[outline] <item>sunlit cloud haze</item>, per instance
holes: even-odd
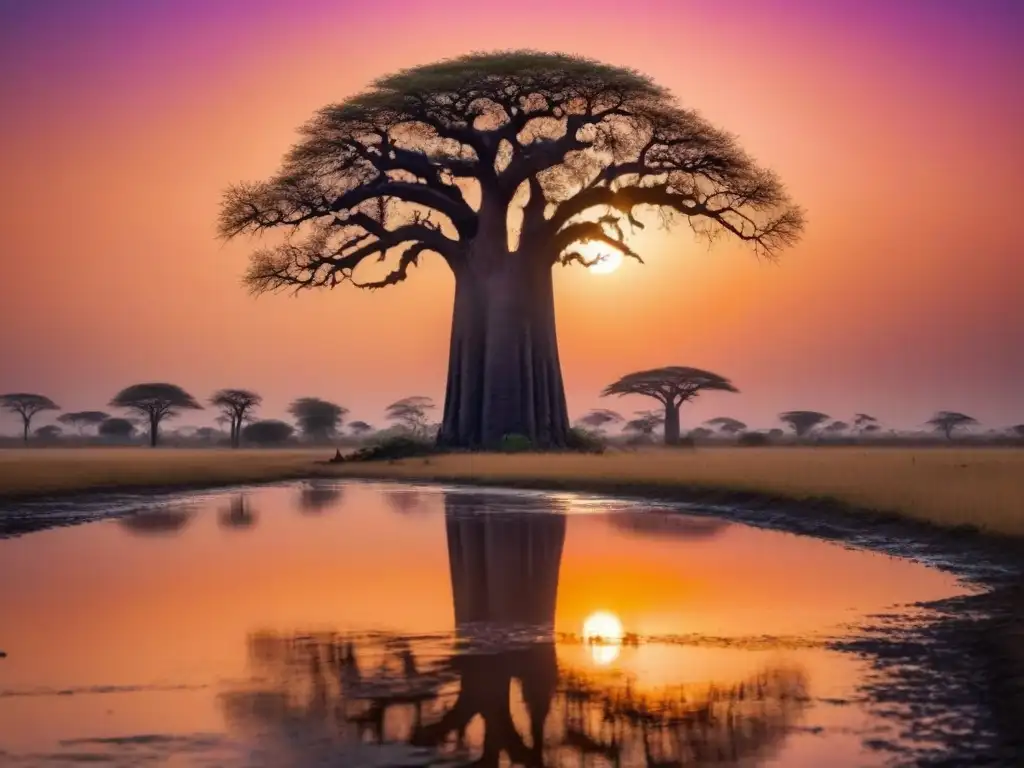
[[[353,289],[251,298],[239,284],[252,242],[221,243],[214,235],[220,195],[229,183],[270,175],[314,109],[353,94],[381,74],[473,50],[524,47],[577,53],[637,68],[673,90],[682,102],[735,134],[760,162],[777,170],[809,217],[806,237],[773,264],[724,239],[708,249],[682,228],[670,234],[650,227],[632,241],[646,261],[603,276],[568,267],[555,272],[562,362],[572,417],[600,404],[629,412],[646,402],[600,402],[599,388],[629,370],[671,364],[702,366],[732,378],[743,394],[710,394],[687,409],[684,425],[725,414],[768,427],[778,411],[809,407],[843,418],[864,410],[892,425],[917,427],[937,409],[964,410],[991,426],[1024,421],[1024,252],[1019,233],[1024,176],[1024,4],[1015,0],[788,1],[586,0],[485,3],[478,0],[270,1],[0,0],[0,308],[0,391],[40,391],[70,410],[102,407],[119,388],[142,380],[173,381],[203,399],[220,386],[252,387],[265,395],[267,416],[282,416],[291,398],[310,394],[343,403],[354,417],[380,424],[385,404],[411,393],[443,398],[453,282],[440,258],[426,259],[406,283],[374,294]],[[212,412],[188,418],[189,423],[211,423]]]

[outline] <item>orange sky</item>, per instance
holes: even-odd
[[[740,139],[757,160],[777,170],[808,214],[807,236],[774,266],[723,240],[709,251],[684,232],[647,232],[633,243],[648,261],[605,276],[560,267],[556,274],[558,326],[571,415],[599,405],[598,389],[628,370],[667,364],[694,365],[732,377],[742,395],[711,394],[685,411],[684,426],[721,414],[769,427],[778,411],[810,407],[843,419],[864,410],[896,426],[917,427],[937,409],[964,410],[991,426],[1024,421],[1024,269],[1016,222],[1024,185],[1024,58],[1011,45],[1024,31],[1020,7],[1011,2],[835,2],[632,2],[545,3],[527,0],[512,14],[469,0],[348,2],[138,4],[116,0],[79,4],[51,0],[22,4],[0,0],[0,225],[4,234],[0,286],[0,391],[38,391],[71,410],[101,407],[123,386],[145,380],[172,380],[203,399],[219,386],[250,386],[266,395],[265,415],[280,416],[291,398],[312,394],[345,404],[355,417],[379,423],[384,405],[409,393],[443,397],[453,281],[439,259],[428,260],[403,285],[371,294],[350,289],[251,299],[238,284],[250,244],[217,242],[214,225],[221,193],[229,183],[268,176],[314,109],[352,94],[378,74],[475,49],[530,47],[579,53],[644,70]],[[606,403],[624,412],[649,405],[638,401]],[[210,412],[188,420],[209,424]],[[5,415],[0,430],[15,431]]]

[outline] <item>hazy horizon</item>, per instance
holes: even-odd
[[[254,242],[221,243],[214,232],[221,194],[230,183],[269,176],[316,108],[347,98],[389,72],[476,50],[529,47],[584,55],[645,72],[738,139],[760,163],[777,171],[809,218],[803,240],[772,265],[725,238],[708,249],[682,225],[670,234],[650,227],[630,241],[646,260],[600,276],[576,267],[555,270],[557,322],[570,416],[601,406],[627,414],[656,404],[641,397],[599,399],[600,388],[632,370],[679,364],[709,369],[732,379],[741,394],[709,393],[682,410],[684,428],[724,414],[760,428],[774,427],[780,410],[817,409],[847,422],[855,412],[869,412],[889,427],[917,429],[937,410],[963,410],[989,428],[1024,422],[1024,261],[1014,225],[1024,190],[1024,48],[1024,4],[1012,0],[871,2],[698,3],[636,0],[627,14],[609,0],[552,4],[529,0],[508,16],[468,0],[433,3],[392,0],[353,9],[329,1],[139,4],[125,0],[0,2],[0,148],[4,275],[0,295],[7,322],[0,326],[0,393],[26,391],[51,396],[65,411],[102,409],[120,388],[143,381],[176,382],[203,402],[218,387],[248,387],[264,395],[263,418],[282,418],[291,399],[309,395],[335,401],[379,428],[387,403],[417,393],[443,405],[453,282],[440,258],[426,258],[405,283],[374,293],[349,288],[252,299],[239,282]],[[216,414],[210,408],[168,425],[211,425]],[[18,417],[3,413],[0,433],[17,434]]]

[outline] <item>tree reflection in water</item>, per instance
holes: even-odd
[[[117,524],[130,534],[144,536],[171,536],[179,534],[193,519],[194,513],[192,509],[182,506],[170,506],[161,508],[140,511],[117,519]]]
[[[378,755],[376,765],[407,764],[417,756],[426,763],[441,757],[495,767],[505,757],[515,765],[553,766],[600,758],[609,764],[627,766],[727,765],[764,756],[779,744],[802,713],[806,700],[804,673],[796,669],[771,668],[734,685],[667,686],[640,691],[627,680],[559,667],[552,630],[566,520],[553,500],[541,497],[506,497],[460,492],[445,494],[447,540],[456,626],[454,635],[403,637],[384,634],[252,635],[249,648],[255,687],[226,693],[221,701],[231,727],[254,736],[271,736],[295,764],[303,764],[303,756],[326,749],[339,756],[374,744],[392,751]],[[400,744],[406,750],[400,758],[392,752]]]
[[[234,530],[251,528],[256,523],[257,517],[249,495],[245,493],[237,493],[230,498],[228,506],[220,511],[218,519],[220,526],[226,529]]]
[[[302,513],[318,514],[341,504],[343,499],[344,489],[339,483],[330,481],[308,481],[300,487],[297,501],[299,509]]]

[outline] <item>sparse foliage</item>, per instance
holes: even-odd
[[[0,409],[18,414],[22,420],[23,432],[23,442],[28,442],[32,418],[39,413],[45,411],[59,410],[59,406],[47,396],[31,393],[8,393],[0,396]]]
[[[729,380],[717,374],[697,368],[677,366],[670,366],[628,374],[605,388],[601,396],[618,395],[641,395],[654,398],[663,404],[664,410],[665,443],[669,445],[679,444],[680,440],[679,410],[682,404],[696,397],[703,391],[721,391],[734,392],[738,391]]]
[[[401,428],[418,438],[427,438],[429,431],[428,415],[435,407],[431,398],[424,396],[411,396],[397,401],[389,405],[386,410],[386,416],[388,420],[396,422]]]
[[[939,411],[926,423],[931,426],[937,431],[941,431],[949,441],[951,440],[956,429],[973,425],[978,424],[976,419],[963,413],[947,411]]]
[[[263,420],[250,423],[242,427],[240,437],[248,443],[262,446],[283,444],[291,438],[295,430],[293,426],[280,420]]]
[[[830,418],[827,414],[811,411],[792,411],[779,414],[778,419],[792,428],[797,436],[801,438],[806,436],[816,427]]]
[[[804,218],[774,174],[754,163],[732,136],[676,104],[669,92],[637,72],[573,56],[525,51],[471,54],[383,77],[349,100],[323,108],[303,127],[299,143],[286,156],[279,172],[268,181],[236,185],[224,194],[219,231],[226,238],[281,228],[291,235],[280,244],[253,253],[246,280],[252,292],[333,287],[343,282],[371,290],[402,283],[425,254],[436,254],[453,270],[456,286],[450,358],[441,443],[461,447],[495,446],[504,434],[524,434],[541,447],[565,445],[569,428],[555,334],[551,270],[554,265],[592,264],[578,246],[594,242],[641,261],[626,237],[653,214],[666,224],[684,220],[699,237],[733,236],[770,259],[799,238]],[[376,276],[363,276],[366,263],[398,260]]]
[[[257,393],[244,389],[220,389],[211,396],[209,403],[220,409],[230,429],[230,440],[232,448],[236,448],[240,445],[241,431],[244,423],[251,418],[252,412],[262,404],[262,397]]]
[[[158,444],[159,428],[162,421],[179,416],[182,409],[201,410],[202,406],[187,392],[177,385],[166,383],[144,383],[130,386],[119,392],[110,402],[111,406],[133,411],[145,420],[149,428],[150,444],[153,448]]]
[[[853,424],[853,428],[859,432],[874,432],[879,430],[880,426],[878,423],[878,419],[868,414],[862,413],[858,413],[854,415]]]
[[[374,427],[365,421],[357,420],[348,424],[349,429],[355,437],[361,437],[373,431]]]
[[[296,419],[300,431],[307,439],[318,441],[325,441],[334,437],[341,425],[344,417],[349,410],[335,403],[315,397],[303,397],[292,402],[288,409],[290,414]]]
[[[71,412],[63,414],[56,419],[59,423],[68,425],[75,429],[80,435],[84,434],[85,428],[90,427],[96,428],[109,418],[109,414],[101,411],[80,411],[78,412]]]
[[[638,437],[644,440],[650,440],[657,428],[661,426],[664,422],[664,415],[655,411],[647,410],[635,412],[634,418],[626,422],[623,428],[625,431],[634,433]]]
[[[840,434],[847,431],[850,427],[848,423],[838,420],[834,420],[824,427],[825,431],[832,434]]]

